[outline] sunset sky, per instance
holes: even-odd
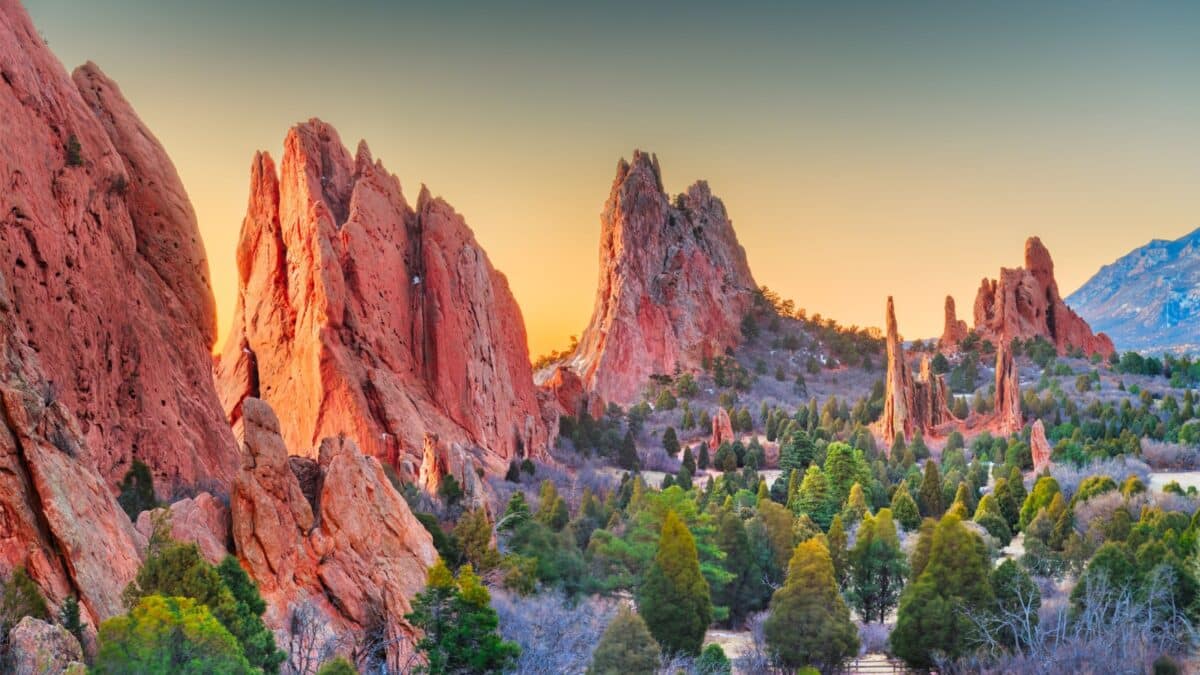
[[[901,331],[910,338],[939,334],[946,292],[968,313],[981,277],[1020,264],[1025,236],[1039,234],[1054,256],[1064,296],[1103,265],[1152,238],[1175,238],[1200,225],[1200,2],[1078,2],[683,3],[607,2],[584,8],[551,3],[234,2],[25,0],[33,19],[68,69],[90,58],[114,79],[174,160],[196,208],[208,252],[223,335],[236,297],[235,245],[247,198],[250,159],[257,148],[279,156],[287,127],[315,115],[335,125],[349,146],[364,137],[414,201],[421,182],[461,211],[522,305],[533,354],[563,345],[587,324],[595,292],[599,217],[618,159],[638,147],[657,153],[672,194],[703,177],[724,200],[757,279],[807,308],[848,324],[881,325],[886,295],[894,294]]]

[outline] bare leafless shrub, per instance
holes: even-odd
[[[638,454],[642,469],[650,471],[661,471],[665,473],[673,474],[677,473],[681,464],[679,459],[667,453],[665,449],[658,445],[652,445],[648,447],[642,447],[638,449]]]
[[[768,612],[759,612],[749,617],[746,622],[746,626],[751,634],[751,646],[741,654],[732,660],[736,672],[755,673],[772,673],[777,672],[772,662],[769,648],[766,641],[764,627]]]
[[[1051,466],[1050,472],[1057,482],[1065,497],[1068,501],[1076,492],[1080,483],[1089,476],[1102,475],[1109,476],[1119,485],[1131,475],[1136,475],[1144,484],[1149,482],[1150,466],[1140,460],[1121,457],[1094,461],[1082,466],[1076,466],[1069,464],[1055,464]]]
[[[593,652],[617,607],[617,601],[595,597],[583,599],[573,604],[561,595],[546,593],[523,597],[498,587],[492,591],[492,605],[499,615],[501,633],[504,638],[518,642],[522,649],[515,672],[541,675],[584,673],[591,661]]]
[[[327,621],[322,612],[309,599],[290,606],[287,628],[280,645],[288,655],[288,659],[280,668],[285,675],[310,675],[318,670],[321,664],[334,657],[340,644],[338,637],[328,630]]]
[[[859,654],[878,653],[886,653],[888,649],[888,642],[893,625],[883,623],[864,623],[856,620],[860,641]]]
[[[1200,448],[1150,439],[1141,440],[1142,448],[1142,456],[1149,465],[1157,470],[1191,470],[1200,469]]]

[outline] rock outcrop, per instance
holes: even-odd
[[[219,563],[229,554],[228,543],[230,528],[230,514],[227,506],[207,492],[202,492],[195,497],[178,500],[169,506],[142,512],[136,522],[136,530],[148,541],[153,535],[158,519],[165,518],[170,537],[178,541],[195,543],[203,556],[214,565]]]
[[[6,277],[6,318],[21,329],[23,343],[38,357],[47,389],[43,397],[60,402],[78,422],[77,460],[115,486],[136,456],[151,467],[160,493],[184,485],[215,484],[227,487],[237,467],[237,448],[212,385],[211,352],[215,329],[215,313],[205,254],[193,211],[172,162],[111,81],[94,64],[85,64],[69,76],[48,48],[17,1],[0,2],[0,242],[0,269]]]
[[[1099,354],[1106,357],[1114,352],[1113,343],[1105,333],[1094,334],[1088,324],[1066,305],[1060,295],[1054,275],[1053,262],[1049,253],[1038,237],[1030,237],[1025,244],[1025,267],[1012,269],[1002,268],[998,279],[983,279],[975,300],[974,311],[975,332],[998,347],[1000,343],[1010,343],[1015,337],[1024,340],[1040,337],[1055,345],[1061,355],[1078,349],[1087,355]]]
[[[403,197],[398,179],[373,160],[364,142],[352,158],[331,126],[315,119],[293,127],[287,135],[279,175],[269,154],[257,153],[251,167],[250,199],[238,249],[239,291],[233,326],[218,366],[220,395],[232,423],[241,424],[243,400],[260,397],[280,412],[284,441],[299,454],[314,456],[320,439],[346,433],[370,455],[399,467],[405,457],[420,460],[425,433],[435,433],[442,441],[483,450],[477,455],[487,471],[504,472],[511,458],[544,453],[549,437],[533,381],[523,320],[504,276],[494,269],[459,213],[422,187],[414,209]]]
[[[1001,342],[997,349],[994,410],[996,429],[1003,434],[1014,433],[1021,430],[1024,424],[1021,409],[1021,401],[1019,371],[1008,342]]]
[[[918,434],[928,437],[937,434],[939,427],[955,421],[948,407],[948,390],[943,376],[933,374],[927,357],[922,360],[919,376],[914,379],[899,335],[895,316],[893,299],[889,297],[887,302],[886,325],[886,337],[887,371],[885,383],[884,411],[877,427],[880,436],[889,444],[898,434],[909,440]]]
[[[462,492],[461,503],[466,509],[472,510],[481,508],[487,510],[489,506],[483,482],[472,459],[461,446],[454,444],[447,445],[440,442],[436,435],[429,433],[425,435],[422,463],[419,470],[417,485],[431,495],[438,494],[447,478],[452,476]]]
[[[942,335],[938,343],[940,349],[953,350],[969,333],[966,322],[957,318],[956,305],[953,297],[948,295],[945,299],[944,312],[944,327]]]
[[[379,461],[363,454],[349,437],[326,438],[319,444],[319,491],[310,500],[292,469],[277,417],[265,402],[249,397],[240,403],[245,443],[244,464],[235,481],[231,505],[234,543],[240,560],[257,583],[269,606],[263,620],[275,630],[287,630],[293,612],[305,605],[316,608],[322,628],[336,634],[374,632],[393,641],[388,648],[392,662],[398,662],[411,648],[412,629],[402,617],[411,610],[410,599],[425,586],[426,572],[437,556],[429,535],[388,480]]]
[[[709,443],[710,448],[715,451],[724,443],[728,442],[732,443],[735,438],[733,433],[731,419],[726,409],[719,406],[716,412],[711,416],[712,428]]]
[[[59,675],[68,672],[86,673],[82,649],[78,639],[62,626],[46,622],[26,615],[10,631],[8,635],[5,670],[12,675]]]
[[[1044,426],[1041,420],[1037,419],[1033,424],[1031,428],[1030,441],[1030,445],[1033,464],[1035,474],[1039,474],[1051,465],[1051,460],[1052,448],[1046,436]]]
[[[586,390],[599,396],[606,403],[628,404],[635,401],[651,375],[698,368],[704,358],[720,355],[741,341],[740,323],[751,304],[756,285],[723,204],[701,180],[671,202],[664,190],[657,158],[636,150],[630,162],[621,161],[601,218],[599,281],[592,318],[567,364],[580,376]]]

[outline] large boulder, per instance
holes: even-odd
[[[13,675],[60,675],[69,671],[83,673],[87,669],[81,668],[84,654],[77,638],[61,626],[27,616],[21,619],[9,632],[6,671]]]
[[[257,154],[251,166],[250,198],[238,249],[239,290],[231,332],[219,361],[218,378],[223,404],[236,430],[243,422],[242,402],[253,396],[267,401],[281,416],[280,434],[295,453],[315,458],[320,439],[346,434],[366,452],[397,467],[421,457],[425,433],[433,433],[446,442],[483,449],[479,456],[486,470],[502,473],[512,458],[544,455],[550,438],[533,381],[523,320],[504,276],[494,269],[461,216],[423,187],[414,207],[404,199],[398,179],[372,158],[364,142],[352,157],[331,126],[316,119],[294,126],[287,135],[280,171],[266,152]]]
[[[718,356],[741,341],[741,322],[751,304],[757,287],[724,205],[701,180],[671,201],[664,190],[657,158],[636,150],[630,162],[621,161],[601,218],[599,279],[592,318],[566,364],[580,376],[585,389],[608,403],[634,403],[652,374],[667,374],[699,368],[704,358]]]
[[[202,492],[195,497],[178,500],[167,507],[143,511],[136,521],[136,529],[146,540],[150,539],[160,519],[165,520],[169,535],[177,541],[195,543],[203,556],[211,563],[218,564],[229,554],[228,545],[230,534],[230,516],[228,507],[210,493]]]

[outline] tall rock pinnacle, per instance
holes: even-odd
[[[720,355],[740,341],[740,321],[751,304],[756,285],[725,209],[703,180],[695,183],[672,203],[663,189],[660,166],[654,156],[635,150],[631,162],[621,161],[601,218],[600,273],[592,319],[567,363],[580,377],[586,390],[607,402],[626,404],[635,400],[651,374],[698,368],[703,358]]]
[[[885,319],[887,367],[884,408],[878,427],[880,436],[889,444],[898,434],[909,440],[918,433],[927,436],[936,434],[939,428],[954,420],[948,406],[948,390],[943,377],[932,373],[928,357],[923,358],[919,376],[914,379],[908,364],[906,355],[900,339],[895,315],[893,299],[889,295]]]
[[[220,395],[232,422],[238,425],[244,398],[263,398],[279,413],[282,436],[292,451],[312,455],[321,439],[346,433],[368,454],[399,467],[420,463],[427,431],[444,442],[478,448],[485,469],[502,472],[511,458],[544,453],[549,434],[533,383],[523,319],[504,276],[494,269],[459,213],[423,188],[413,208],[403,197],[398,179],[373,160],[364,142],[352,158],[331,125],[313,119],[289,130],[278,175],[270,156],[260,152],[252,161],[250,198],[238,250],[239,288],[235,319],[218,368]]]

